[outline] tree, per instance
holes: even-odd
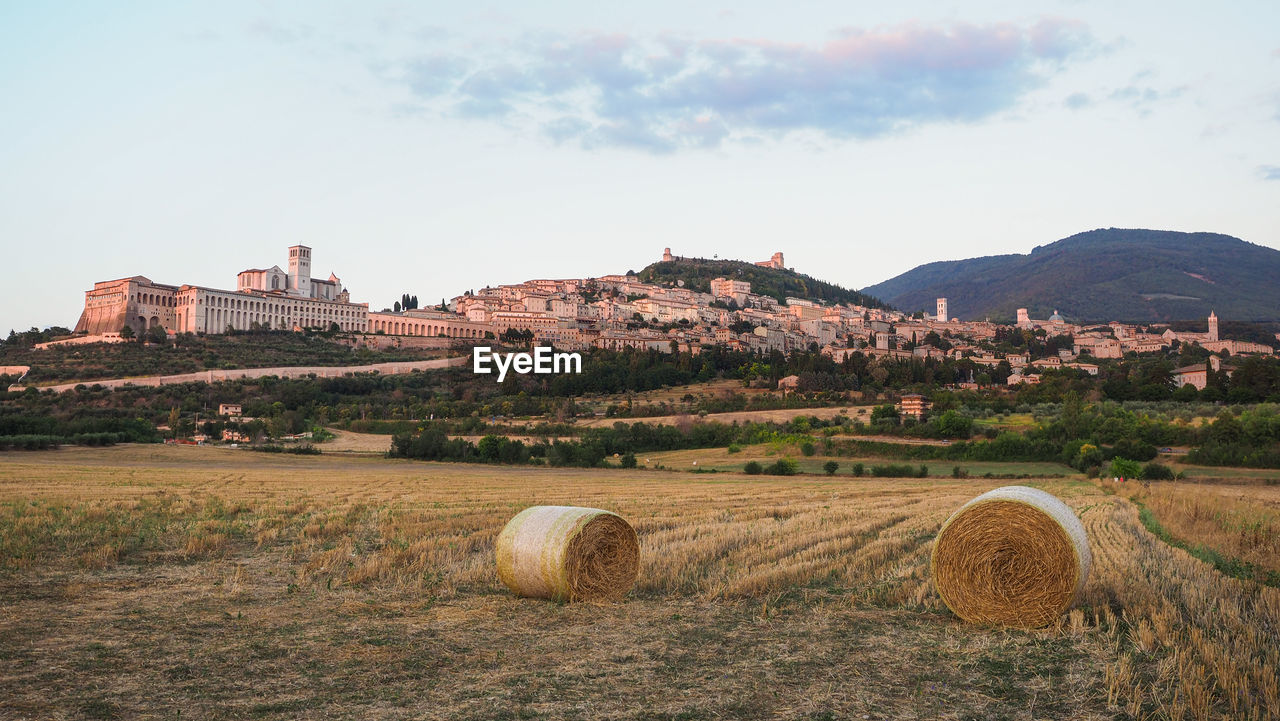
[[[180,415],[180,411],[178,407],[174,405],[171,409],[168,415],[168,424],[175,440],[178,436]]]
[[[886,404],[875,407],[872,412],[870,420],[874,424],[880,421],[892,425],[897,425],[900,419],[900,415],[896,406],[891,404]]]
[[[1231,444],[1239,442],[1243,434],[1243,426],[1230,411],[1224,409],[1219,414],[1216,420],[1210,427],[1210,438],[1220,444]]]
[[[972,419],[954,410],[947,410],[939,416],[936,422],[940,434],[947,438],[967,438],[971,435]]]
[[[1117,456],[1112,459],[1109,470],[1109,474],[1114,478],[1131,479],[1137,479],[1141,473],[1142,468],[1140,463]]]
[[[839,462],[832,460],[828,460],[830,461],[825,462],[823,466],[825,472],[829,475],[834,475],[839,467]]]
[[[393,305],[393,312],[400,313],[402,306],[400,301],[396,301]]]
[[[162,344],[167,342],[168,338],[168,334],[162,326],[157,325],[149,329],[146,334],[145,339],[148,342],[156,344]]]
[[[120,330],[120,334],[121,338],[128,340],[135,338],[135,333],[132,327],[128,325],[124,325]],[[11,330],[11,339],[13,335]]]

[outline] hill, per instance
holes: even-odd
[[[1280,251],[1221,234],[1110,228],[1085,232],[1033,249],[1029,255],[1002,255],[926,264],[879,284],[861,289],[905,311],[932,310],[938,297],[948,297],[952,317],[1012,321],[1018,308],[1026,307],[1033,318],[1047,318],[1056,308],[1067,320],[1087,322],[1117,320],[1139,322],[1203,318],[1213,309],[1222,318],[1255,321],[1280,321]]]
[[[703,292],[710,292],[710,281],[720,277],[749,282],[753,293],[774,297],[781,303],[787,296],[831,303],[847,303],[878,308],[888,307],[878,298],[804,275],[789,269],[779,269],[755,265],[744,261],[700,258],[680,258],[675,260],[654,263],[644,268],[638,275],[643,282],[665,284],[675,284],[683,280],[684,287]]]

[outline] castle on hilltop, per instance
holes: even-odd
[[[783,253],[779,251],[774,253],[769,260],[756,262],[753,265],[777,269],[785,269],[784,258]],[[663,249],[662,262],[671,262],[678,259],[678,256],[673,256],[669,247]]]
[[[142,275],[95,283],[85,294],[85,306],[74,331],[95,336],[117,334],[127,325],[135,334],[159,327],[170,333],[197,332],[216,334],[232,330],[248,330],[254,327],[274,329],[329,328],[334,324],[344,331],[367,331],[369,324],[367,303],[352,303],[339,278],[331,273],[326,280],[311,278],[311,247],[295,245],[289,248],[288,271],[278,267],[246,269],[237,275],[237,290],[223,290],[185,284],[180,286],[157,283]]]

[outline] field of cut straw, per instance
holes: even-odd
[[[1002,482],[977,479],[774,478],[636,470],[532,469],[401,462],[369,457],[287,457],[230,450],[144,446],[0,454],[0,718],[626,718],[955,719],[1276,718],[1280,590],[1227,576],[1151,534],[1133,501],[1076,477],[1030,482],[1063,498],[1080,515],[1090,535],[1095,564],[1081,606],[1044,631],[1010,631],[964,625],[947,612],[929,583],[928,562],[934,536],[952,509]],[[635,590],[618,604],[566,604],[516,597],[498,582],[493,559],[495,537],[517,511],[534,504],[599,506],[623,514],[638,532],[642,562]]]

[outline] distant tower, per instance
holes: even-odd
[[[1028,311],[1026,308],[1019,308],[1017,311],[1017,325],[1030,325],[1030,321]]]
[[[783,253],[779,251],[774,253],[771,258],[772,267],[779,269],[784,269],[785,267]]]
[[[875,334],[876,348],[880,350],[889,350],[889,334],[885,332],[878,332]]]
[[[936,320],[940,322],[945,322],[949,320],[948,309],[948,303],[947,298],[937,298],[937,311]]]
[[[672,262],[673,258],[670,247],[664,249],[662,260],[664,262]]]
[[[311,248],[303,245],[296,245],[289,248],[289,290],[292,294],[304,297],[311,297]]]
[[[1208,336],[1210,341],[1219,341],[1219,335],[1218,318],[1212,309],[1208,319]]]

